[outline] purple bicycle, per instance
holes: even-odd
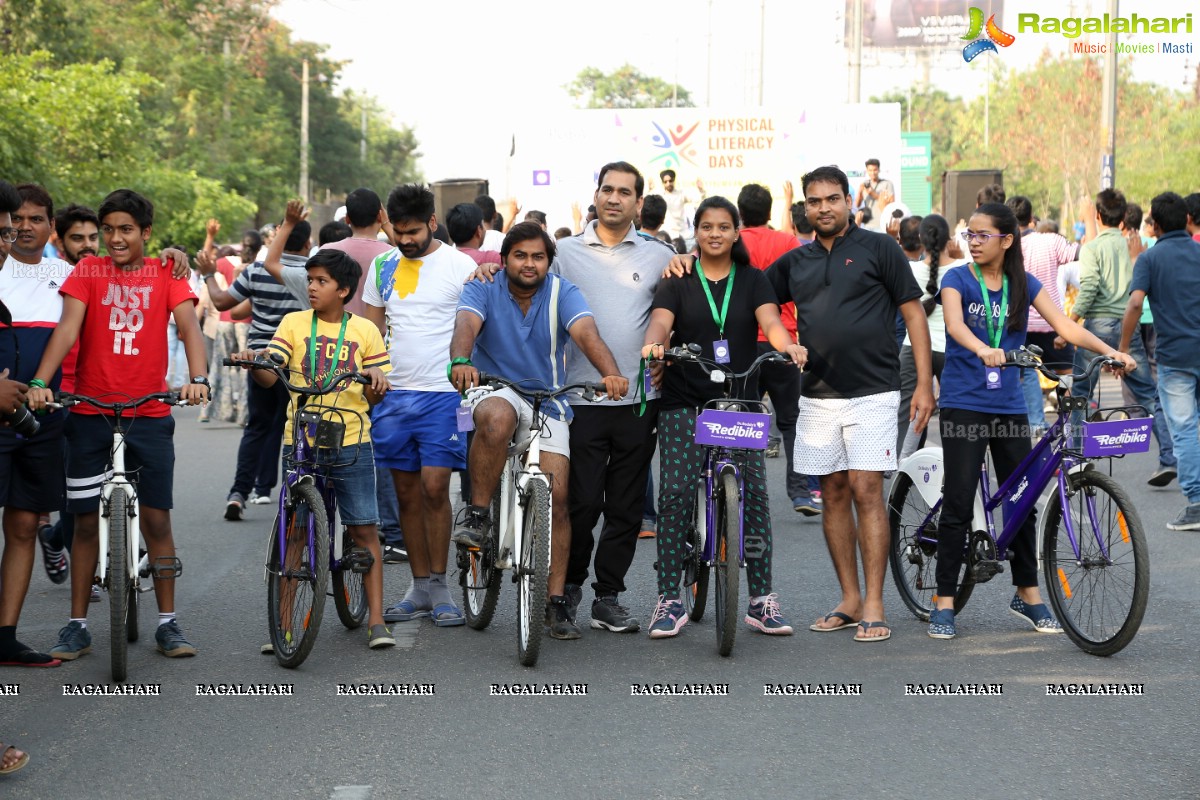
[[[982,467],[971,532],[966,543],[965,573],[953,603],[956,614],[966,604],[976,584],[985,582],[1004,570],[1008,547],[1047,487],[1056,482],[1042,515],[1040,558],[1051,604],[1068,637],[1086,653],[1110,656],[1127,646],[1139,629],[1147,603],[1149,583],[1148,551],[1140,518],[1127,493],[1112,477],[1094,468],[1094,460],[1148,450],[1151,422],[1141,405],[1099,409],[1089,421],[1073,422],[1087,412],[1087,398],[1071,396],[1058,375],[1045,367],[1034,352],[1023,349],[1007,353],[1006,366],[1037,370],[1054,382],[1061,415],[1007,480],[992,495],[986,462]],[[903,601],[917,617],[927,622],[936,602],[936,558],[943,475],[941,447],[924,447],[901,463],[889,496],[891,574]],[[1100,366],[1121,366],[1120,361],[1098,356],[1076,380],[1084,380]],[[1004,524],[998,536],[992,516],[1002,508]]]
[[[762,555],[766,543],[747,541],[744,534],[744,506],[742,465],[748,453],[767,449],[771,417],[762,402],[731,398],[735,381],[744,380],[757,372],[767,362],[792,362],[784,353],[770,352],[760,355],[744,373],[732,373],[698,355],[701,349],[697,344],[667,349],[662,360],[694,363],[706,369],[714,383],[725,384],[725,398],[707,402],[696,419],[695,442],[705,447],[705,458],[692,521],[684,542],[682,601],[691,621],[700,621],[706,609],[710,572],[716,572],[714,596],[718,652],[723,656],[730,656],[734,643],[739,612],[738,594],[740,575],[748,553],[756,558]]]
[[[342,624],[351,630],[360,626],[369,611],[362,579],[375,562],[369,551],[355,546],[348,532],[331,539],[330,532],[337,510],[333,487],[327,479],[327,468],[348,463],[338,460],[345,425],[338,418],[358,412],[333,406],[307,407],[313,398],[334,392],[347,380],[369,385],[370,379],[356,372],[341,373],[325,388],[295,386],[288,382],[289,372],[277,354],[250,362],[226,358],[223,364],[273,372],[282,384],[300,398],[293,419],[294,451],[288,462],[278,513],[269,542],[265,573],[268,589],[268,610],[270,646],[278,662],[286,668],[298,667],[313,649],[322,618],[327,588],[331,572],[335,607]]]

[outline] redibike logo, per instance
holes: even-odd
[[[704,424],[712,435],[729,436],[743,438],[762,439],[766,434],[762,428],[748,426],[741,424],[736,424],[732,426],[723,426],[718,423],[708,422],[704,422]]]
[[[1104,434],[1095,435],[1092,437],[1095,442],[1103,446],[1108,446],[1133,443],[1142,443],[1148,441],[1148,434],[1134,431],[1127,431],[1117,436],[1113,436]]]

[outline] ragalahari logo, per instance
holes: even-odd
[[[963,48],[963,57],[966,62],[970,62],[980,55],[986,52],[998,52],[997,45],[1001,47],[1008,47],[1015,41],[1015,37],[999,28],[995,22],[995,14],[988,17],[985,27],[983,10],[972,6],[969,11],[969,28],[966,34],[960,37],[964,40],[973,40]],[[981,34],[986,32],[987,38],[980,39]]]

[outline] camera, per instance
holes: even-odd
[[[24,406],[18,406],[13,412],[0,412],[0,419],[7,423],[10,428],[16,433],[27,438],[36,435],[40,429],[40,423],[32,413]]]

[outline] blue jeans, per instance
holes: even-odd
[[[1031,369],[1023,369],[1021,373],[1021,386],[1027,411],[1028,424],[1032,430],[1043,430],[1048,427],[1044,408],[1044,397],[1040,385],[1038,371]]]
[[[1175,452],[1178,462],[1178,478],[1181,489],[1190,503],[1200,503],[1200,442],[1198,438],[1198,409],[1200,405],[1200,368],[1182,368],[1170,367],[1160,363],[1158,367],[1158,394],[1171,437],[1176,445]]]
[[[404,541],[399,520],[399,505],[398,498],[390,469],[376,466],[376,497],[379,516],[379,532],[385,544],[404,549]]]
[[[1151,367],[1140,336],[1133,336],[1128,353],[1139,364],[1134,372],[1123,374],[1122,380],[1138,404],[1144,406],[1153,417],[1153,432],[1159,446],[1159,461],[1162,466],[1176,466],[1176,460],[1171,435],[1167,426],[1151,372]],[[1119,344],[1121,329],[1121,320],[1112,318],[1086,319],[1083,326],[1115,350]],[[1075,358],[1075,372],[1082,372],[1088,362],[1100,354],[1081,348],[1077,348]],[[1087,396],[1091,399],[1101,375],[1097,369],[1090,377],[1087,383]],[[1082,394],[1082,384],[1075,384],[1081,391],[1075,391],[1076,396]]]

